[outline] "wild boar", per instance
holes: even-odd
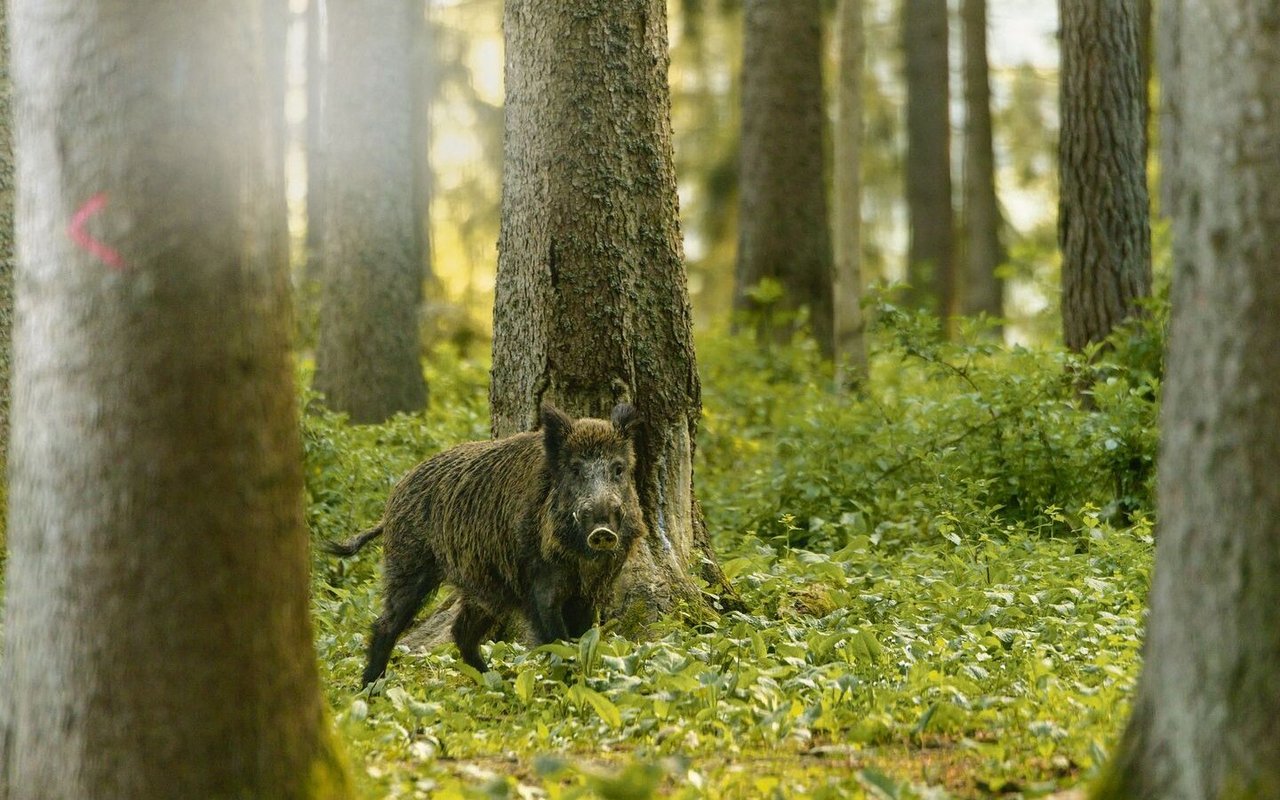
[[[538,644],[580,636],[594,624],[597,612],[611,599],[622,566],[646,529],[634,484],[635,440],[641,422],[633,406],[623,403],[613,408],[610,420],[572,418],[549,404],[541,407],[541,429],[491,441],[466,443],[444,451],[416,466],[392,489],[381,523],[344,543],[329,543],[328,552],[349,557],[374,538],[384,533],[384,610],[373,626],[362,684],[368,685],[383,675],[395,642],[411,623],[422,605],[445,582],[457,590],[459,610],[451,632],[464,662],[482,672],[488,670],[478,648],[511,611],[525,614]]]

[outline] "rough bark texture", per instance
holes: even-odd
[[[14,190],[14,165],[12,143],[12,115],[7,16],[7,3],[0,2],[0,480],[4,479],[9,437],[10,382],[12,345],[14,233],[13,198]],[[0,532],[0,547],[4,542],[4,535]],[[5,490],[0,487],[0,497]],[[4,523],[0,519],[0,531]]]
[[[1004,258],[1000,237],[1001,220],[996,188],[987,45],[987,23],[986,0],[963,0],[961,14],[963,23],[965,99],[964,209],[965,259],[964,279],[959,290],[961,314],[974,315],[983,313],[996,318],[1003,315],[1003,283],[995,274]]]
[[[861,275],[861,173],[860,167],[863,119],[861,99],[864,45],[862,0],[841,0],[838,10],[838,36],[839,52],[837,110],[837,123],[834,128],[833,199],[833,240],[834,244],[833,317],[835,357],[835,381],[837,387],[856,386],[865,380],[868,368],[864,316],[860,305],[863,283]]]
[[[1066,346],[1078,351],[1105,338],[1116,325],[1139,312],[1139,301],[1151,293],[1149,206],[1146,179],[1144,117],[1146,103],[1141,77],[1137,4],[1131,0],[1060,0],[1061,44],[1061,93],[1059,242],[1062,253],[1062,313]]]
[[[1160,519],[1143,671],[1134,712],[1109,773],[1093,796],[1131,800],[1249,800],[1280,797],[1280,581],[1280,484],[1274,477],[1280,458],[1280,429],[1274,417],[1280,405],[1280,316],[1280,165],[1275,148],[1280,136],[1280,46],[1272,4],[1166,0],[1160,4],[1159,54],[1162,79],[1164,202],[1173,219],[1174,273],[1168,361],[1163,395],[1159,501]]]
[[[624,577],[627,607],[637,602],[651,614],[699,597],[689,572],[703,575],[715,591],[730,594],[716,564],[693,492],[693,447],[701,408],[678,219],[670,124],[666,15],[664,0],[511,0],[506,7],[506,131],[502,226],[494,318],[494,351],[491,396],[494,435],[501,436],[532,427],[541,401],[552,400],[575,416],[607,416],[615,403],[626,399],[638,408],[646,426],[638,448],[637,487],[650,533]]]
[[[326,131],[324,248],[315,384],[331,408],[348,413],[354,423],[381,422],[396,412],[420,410],[426,404],[426,386],[422,371],[419,320],[423,280],[421,255],[418,251],[413,156],[412,46],[415,17],[422,7],[413,0],[327,0],[328,58],[324,120]]]
[[[260,4],[253,0],[202,0],[183,3],[125,0],[17,0],[11,3],[16,98],[19,244],[10,517],[0,710],[0,798],[137,799],[184,797],[337,798],[349,794],[328,740],[311,641],[300,453],[288,345],[288,286],[270,153]]]
[[[944,318],[952,313],[955,303],[955,250],[950,149],[948,36],[947,0],[905,0],[903,7],[903,31],[907,100],[907,120],[906,193],[909,221],[909,238],[907,276],[911,288],[906,299],[911,305],[936,311]]]
[[[778,311],[791,312],[807,306],[813,334],[824,356],[833,353],[832,295],[833,260],[824,175],[823,129],[825,121],[821,65],[821,8],[819,0],[746,0],[743,9],[742,125],[740,153],[740,215],[734,308],[758,315],[760,337],[788,341],[793,327],[777,318]],[[783,297],[763,308],[750,291],[766,278],[779,282]]]

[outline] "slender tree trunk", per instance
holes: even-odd
[[[305,50],[307,99],[306,134],[306,169],[307,177],[305,246],[306,250],[305,284],[318,284],[322,279],[322,269],[325,207],[326,203],[324,114],[326,45],[325,12],[326,0],[308,0],[306,10],[306,46]]]
[[[819,0],[745,0],[744,22],[739,235],[735,308],[759,314],[761,338],[789,340],[792,326],[779,324],[773,308],[762,308],[760,293],[751,291],[765,278],[777,281],[782,291],[781,299],[765,299],[788,314],[807,306],[813,334],[823,354],[830,357],[834,348],[832,314],[833,260],[824,176],[823,128],[825,120],[821,67],[821,9]]]
[[[430,156],[432,143],[431,114],[438,80],[434,56],[433,29],[428,17],[431,0],[413,0],[414,23],[412,49],[412,103],[414,206],[414,246],[421,260],[423,281],[433,282],[434,274],[431,231],[431,210],[434,188]]]
[[[1154,19],[1153,0],[1137,0],[1139,25],[1139,54],[1141,69],[1140,84],[1141,82],[1143,141],[1144,164],[1150,149],[1150,141],[1152,130],[1152,104],[1151,99],[1154,62],[1154,50],[1153,33]]]
[[[861,273],[861,157],[863,117],[861,96],[864,49],[862,0],[840,0],[838,12],[839,62],[838,74],[837,123],[834,128],[834,203],[833,239],[835,248],[833,294],[833,312],[836,382],[838,388],[860,385],[867,376],[867,351],[864,336],[865,321],[860,304],[863,284]]]
[[[11,100],[11,85],[9,73],[9,59],[7,3],[0,2],[0,480],[4,480],[9,437],[10,384],[12,341],[14,262],[15,245],[13,204],[14,184],[14,164],[12,142],[13,119]],[[0,530],[0,547],[4,546],[4,536]],[[5,487],[0,487],[0,497],[4,497]]]
[[[1076,352],[1107,337],[1116,325],[1139,312],[1139,301],[1151,293],[1149,206],[1146,179],[1144,119],[1145,107],[1139,53],[1137,4],[1129,0],[1059,0],[1062,42],[1061,93],[1059,240],[1062,253],[1062,310],[1065,344]]]
[[[1280,53],[1274,9],[1270,3],[1246,2],[1231,7],[1192,0],[1162,0],[1159,33],[1162,88],[1164,202],[1172,217],[1174,252],[1172,314],[1162,412],[1158,536],[1143,670],[1133,713],[1112,764],[1094,797],[1133,800],[1251,799],[1280,797],[1280,585],[1280,484],[1274,478],[1280,459],[1280,429],[1274,416],[1280,405],[1280,207],[1280,165],[1274,146],[1280,138],[1280,84],[1274,79]]]
[[[422,371],[419,323],[423,279],[415,216],[412,54],[413,27],[422,7],[414,0],[327,0],[329,42],[326,75],[327,100],[323,115],[326,131],[325,185],[328,198],[324,228],[323,274],[315,384],[332,408],[348,413],[353,423],[381,422],[396,412],[421,410],[426,404],[426,386]]]
[[[340,798],[349,794],[328,740],[311,640],[300,455],[288,345],[288,289],[270,150],[260,4],[249,0],[200,0],[181,4],[116,0],[14,0],[12,42],[17,107],[19,261],[10,516],[0,713],[0,798],[137,799],[184,797]]]
[[[936,311],[945,319],[952,313],[955,305],[955,255],[950,148],[948,35],[947,0],[905,0],[903,7],[903,31],[907,100],[906,194],[909,220],[909,238],[907,276],[911,289],[906,298],[911,305]]]
[[[639,494],[650,531],[626,577],[626,602],[656,614],[678,601],[699,599],[689,573],[701,573],[716,591],[732,594],[719,573],[693,492],[693,449],[701,408],[678,220],[669,108],[666,8],[664,0],[510,0],[506,7],[506,140],[501,242],[494,319],[494,351],[491,396],[494,435],[501,436],[532,427],[539,404],[549,399],[577,415],[606,416],[614,403],[628,399],[647,422],[636,471]]]
[[[964,188],[965,277],[960,292],[962,314],[971,315],[982,313],[998,318],[1003,314],[1003,283],[995,274],[1005,257],[1000,238],[1001,219],[996,188],[987,46],[987,23],[986,0],[963,0],[961,13],[963,25],[966,124],[965,131]]]
[[[276,173],[271,182],[276,189],[280,213],[287,223],[286,165],[288,134],[288,126],[286,113],[287,73],[286,51],[290,18],[289,0],[260,0],[263,10],[263,35],[268,44],[265,54],[265,76],[270,120],[268,142],[272,149],[271,162]],[[288,230],[287,224],[280,229],[286,254],[288,246]]]

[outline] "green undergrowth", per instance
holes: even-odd
[[[885,306],[874,336],[873,381],[858,398],[831,392],[829,375],[805,343],[761,353],[742,339],[719,334],[699,342],[705,409],[696,480],[724,568],[751,611],[696,625],[666,619],[646,642],[622,639],[607,625],[578,641],[536,648],[497,642],[487,652],[495,671],[482,676],[461,665],[451,645],[426,653],[397,650],[386,680],[371,693],[358,690],[365,634],[379,607],[378,546],[348,561],[315,554],[313,592],[319,659],[329,702],[364,793],[370,797],[843,797],[860,798],[1033,797],[1079,782],[1098,767],[1123,722],[1137,669],[1152,544],[1152,477],[1158,385],[1158,323],[1127,332],[1087,362],[1056,351],[995,348],[975,329],[960,344],[939,344],[926,323]],[[408,466],[452,443],[487,436],[484,366],[441,350],[430,357],[432,408],[379,426],[353,427],[313,406],[304,417],[309,519],[315,540],[345,537],[377,520],[388,490]]]

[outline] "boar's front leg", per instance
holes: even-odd
[[[562,604],[563,614],[569,636],[573,638],[579,638],[589,630],[596,622],[596,615],[594,607],[590,600],[578,594],[573,594]]]
[[[571,638],[564,615],[563,608],[566,597],[563,578],[553,570],[552,574],[540,576],[534,580],[530,609],[528,614],[538,645]]]

